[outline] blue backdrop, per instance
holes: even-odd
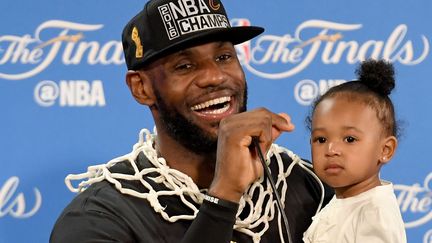
[[[0,242],[47,242],[54,222],[63,208],[75,196],[65,187],[64,178],[67,174],[84,172],[89,165],[104,163],[112,158],[129,152],[136,141],[141,128],[153,128],[153,123],[149,111],[134,101],[124,81],[126,69],[121,48],[120,34],[125,23],[142,8],[145,2],[136,0],[122,1],[97,0],[51,1],[3,0],[0,18],[0,161]],[[249,108],[264,106],[276,112],[288,112],[292,117],[297,130],[280,138],[276,141],[306,158],[310,158],[308,135],[304,122],[311,101],[331,86],[355,78],[354,69],[360,61],[369,58],[385,58],[393,62],[397,70],[397,87],[393,95],[398,117],[402,122],[404,130],[396,156],[382,171],[382,178],[393,182],[406,226],[409,242],[432,243],[432,162],[428,153],[431,149],[432,100],[430,95],[432,70],[430,48],[432,36],[431,18],[432,2],[428,0],[409,1],[395,0],[334,1],[238,0],[234,1],[224,0],[232,25],[257,25],[266,27],[265,33],[237,49],[247,76],[250,91]]]

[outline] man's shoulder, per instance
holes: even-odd
[[[91,185],[82,192],[78,194],[74,198],[65,210],[66,211],[70,210],[75,211],[75,210],[86,211],[104,211],[109,210],[110,207],[116,208],[123,204],[121,202],[125,200],[125,196],[121,192],[116,189],[114,185],[105,180],[98,182]]]
[[[101,232],[106,232],[114,230],[112,233],[116,239],[122,239],[122,242],[133,242],[127,239],[139,234],[147,234],[146,227],[155,224],[158,220],[153,209],[148,202],[144,199],[125,194],[118,190],[115,185],[108,181],[104,180],[90,185],[87,189],[77,195],[62,212],[55,224],[51,236],[52,242],[79,242],[79,239],[87,240],[100,237]]]

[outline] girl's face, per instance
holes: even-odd
[[[380,184],[378,173],[382,164],[388,161],[394,152],[388,153],[389,148],[388,145],[389,139],[384,136],[382,126],[374,110],[359,100],[348,100],[345,96],[329,97],[319,103],[314,112],[312,119],[312,132],[311,136],[312,158],[314,169],[319,178],[335,189],[337,198],[341,198],[353,196],[370,189]],[[396,142],[395,138],[391,137],[392,142]]]

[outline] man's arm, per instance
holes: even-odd
[[[291,131],[294,129],[294,125],[290,123],[290,119],[288,115],[279,115],[271,112],[263,108],[245,112],[230,116],[222,120],[219,125],[218,136],[218,141],[216,165],[214,177],[209,189],[210,194],[219,198],[238,203],[242,195],[251,184],[263,175],[263,168],[252,142],[253,137],[257,139],[264,155],[267,152],[273,142],[282,132]]]
[[[275,139],[284,131],[290,131],[295,128],[290,122],[290,118],[286,114],[280,115],[271,112],[265,109],[261,108],[259,109],[230,116],[220,122],[218,133],[218,140],[217,157],[215,175],[209,190],[210,195],[227,202],[236,205],[248,187],[263,174],[263,169],[255,150],[252,146],[252,138],[257,138],[259,142],[261,149],[264,153],[268,150]],[[238,206],[224,208],[218,205],[212,205],[212,203],[204,202],[197,216],[189,228],[182,242],[230,242],[232,235]]]
[[[222,202],[212,202],[204,200],[199,210],[199,212],[181,242],[184,243],[191,243],[200,242],[213,243],[230,242],[232,238],[234,224],[236,219],[236,215],[238,208],[238,204],[226,201]]]

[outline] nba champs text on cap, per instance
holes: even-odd
[[[127,66],[130,70],[137,69],[163,56],[188,47],[201,43],[213,41],[229,41],[236,44],[246,41],[258,35],[264,31],[264,28],[253,26],[245,26],[231,27],[223,5],[219,0],[151,0],[145,5],[143,10],[130,20],[123,30],[122,39],[124,52]]]
[[[215,4],[213,0],[209,1],[209,6],[202,0],[197,1],[178,1],[179,6],[172,2],[159,6],[158,9],[164,23],[167,35],[170,40],[178,37],[182,35],[188,34],[193,32],[217,28],[228,28],[230,25],[226,15],[216,12],[221,9],[221,3]]]

